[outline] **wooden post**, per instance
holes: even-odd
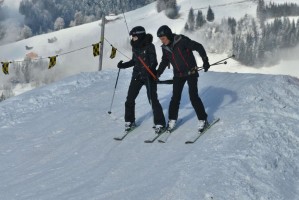
[[[103,55],[104,51],[103,53],[104,46],[104,42],[105,26],[105,15],[104,13],[102,18],[101,33],[101,38],[100,42],[101,40],[100,48],[99,63],[99,71],[103,70],[102,69]]]

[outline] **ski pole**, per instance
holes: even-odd
[[[111,102],[110,109],[108,112],[108,114],[109,114],[113,113],[111,112],[112,106],[113,103],[116,90],[119,77],[120,72],[120,68],[119,68],[116,81],[113,94]]]
[[[224,60],[227,60],[231,58],[235,57],[235,55],[231,55],[233,56],[230,56],[226,58],[216,62],[210,65],[210,66],[222,64],[227,64],[227,62]],[[222,61],[225,61],[225,62],[222,63]]]
[[[227,61],[225,61],[231,58],[235,57],[235,55],[231,55],[233,56],[230,56],[224,59],[218,61],[212,64],[209,65],[212,66],[223,64],[227,64]],[[198,72],[199,71],[203,69],[203,67],[197,67]]]

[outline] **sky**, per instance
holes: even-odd
[[[281,63],[284,70],[278,68],[254,69],[242,65],[230,58],[227,65],[215,66],[206,73],[201,71],[198,84],[199,92],[211,121],[219,117],[220,121],[194,144],[187,146],[184,142],[196,134],[197,120],[188,96],[188,86],[184,87],[179,115],[182,123],[165,144],[155,143],[146,145],[144,141],[153,135],[153,122],[151,110],[147,100],[145,88],[141,90],[136,102],[136,116],[140,126],[121,142],[112,139],[124,132],[124,105],[132,69],[121,70],[111,110],[110,108],[118,70],[115,66],[118,61],[126,58],[118,53],[115,59],[109,59],[111,47],[107,44],[104,51],[103,71],[98,72],[98,57],[93,58],[91,48],[58,59],[58,65],[48,72],[58,76],[67,71],[69,76],[53,83],[23,93],[0,103],[0,199],[29,200],[79,200],[83,199],[96,200],[134,200],[145,199],[170,200],[174,199],[185,200],[201,199],[205,200],[230,199],[234,200],[299,199],[299,136],[298,131],[299,109],[299,79],[288,75],[297,73],[291,64],[297,65],[296,59],[289,58]],[[60,48],[65,51],[98,42],[100,30],[98,21],[89,24],[35,37],[0,47],[0,59],[22,59],[26,51],[24,45],[31,45],[39,55],[46,56],[53,53]],[[169,24],[177,33],[182,30],[188,13],[183,13],[179,20],[168,20],[163,13],[155,14],[155,5],[152,4],[138,10],[126,13],[129,27],[139,24],[144,24],[148,32],[154,33],[161,24]],[[125,24],[122,19],[108,23],[106,27],[107,38],[125,54],[130,55]],[[166,119],[172,90],[171,85],[158,85],[158,94]],[[253,5],[249,2],[244,5],[229,6],[223,16],[244,11],[253,12]],[[181,9],[189,10],[191,2],[198,6],[204,6],[217,1],[200,3],[196,0],[179,1]],[[228,56],[207,52],[211,62],[217,61]],[[167,69],[160,80],[172,78],[172,71]],[[159,59],[161,54],[159,41],[155,37],[154,41]],[[50,46],[47,42],[47,38],[58,37],[58,42]],[[10,76],[4,76],[1,72],[0,80],[8,80]]]

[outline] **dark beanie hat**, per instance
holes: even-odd
[[[136,36],[140,39],[145,38],[146,34],[146,32],[144,28],[144,27],[141,26],[137,26],[135,27],[130,31],[129,35]]]
[[[164,25],[160,27],[157,32],[157,37],[161,37],[166,36],[170,41],[174,41],[173,40],[174,37],[172,32],[171,30],[167,25]]]

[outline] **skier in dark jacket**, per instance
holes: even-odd
[[[124,63],[121,60],[118,64],[118,68],[126,68],[134,66],[131,80],[125,104],[125,122],[126,130],[130,130],[131,128],[136,126],[135,121],[135,101],[143,85],[146,85],[147,95],[152,107],[154,120],[155,128],[156,133],[161,133],[165,128],[166,123],[161,104],[159,102],[157,92],[157,83],[155,79],[149,74],[151,73],[156,74],[156,68],[158,64],[156,56],[156,52],[155,47],[152,42],[154,37],[150,34],[147,34],[144,28],[140,26],[136,26],[130,31],[132,51],[133,52],[132,59],[129,61]],[[150,72],[146,70],[146,66],[149,66]]]
[[[157,75],[158,77],[163,73],[165,69],[170,63],[173,67],[173,72],[174,76],[173,81],[173,92],[169,107],[169,116],[168,129],[173,129],[176,123],[178,116],[179,108],[181,97],[182,91],[185,83],[187,82],[189,87],[189,95],[192,105],[195,110],[197,117],[199,121],[198,126],[198,130],[199,132],[203,131],[205,127],[208,124],[207,119],[207,115],[203,104],[198,94],[198,89],[197,84],[199,75],[197,69],[196,70],[197,64],[195,58],[192,51],[197,51],[202,58],[204,71],[207,72],[210,66],[206,52],[203,46],[199,43],[194,41],[183,35],[177,35],[172,33],[171,29],[168,26],[164,25],[158,29],[157,34],[163,44],[162,49],[163,54],[161,62],[157,71]]]

